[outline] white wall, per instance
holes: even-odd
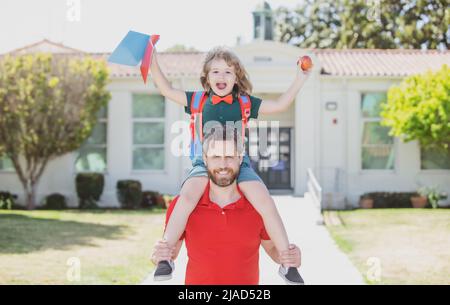
[[[318,169],[341,168],[344,173],[344,190],[351,206],[357,205],[360,194],[371,191],[413,191],[417,189],[417,182],[442,186],[450,193],[450,171],[420,171],[420,151],[417,143],[403,143],[396,141],[396,156],[395,171],[361,171],[361,137],[360,102],[362,92],[379,91],[387,91],[390,86],[402,79],[369,78],[365,79],[324,76],[320,74],[320,62],[313,54],[309,54],[315,64],[312,75],[298,95],[294,104],[284,113],[272,116],[261,116],[260,120],[281,120],[280,126],[294,127],[292,160],[294,194],[300,196],[306,192],[306,173],[308,168]],[[145,86],[139,77],[134,79],[114,79],[109,88],[112,94],[108,114],[108,165],[105,189],[99,205],[117,206],[116,193],[116,182],[121,179],[136,179],[142,182],[144,190],[157,190],[163,193],[177,194],[183,180],[192,166],[188,157],[177,157],[170,153],[171,142],[177,135],[170,132],[172,123],[177,120],[189,121],[189,117],[184,111],[184,107],[167,100],[165,135],[166,150],[165,169],[161,171],[138,172],[132,170],[132,135],[131,106],[133,92],[141,92],[154,93],[158,92],[151,81]],[[294,79],[296,71],[295,63],[298,57],[309,52],[288,45],[265,41],[235,47],[235,51],[247,69],[254,87],[254,95],[262,94],[274,97],[286,91]],[[68,196],[70,205],[77,206],[74,180],[76,175],[74,167],[75,154],[71,153],[50,162],[40,182],[38,190],[38,200],[51,193],[58,192]],[[19,202],[24,202],[21,185],[15,173],[0,171],[0,190],[6,190],[20,195]],[[185,90],[202,90],[198,78],[172,79],[173,86]],[[325,110],[325,103],[330,101],[337,102],[338,108],[335,112]],[[269,62],[262,62],[254,59],[271,57]],[[324,181],[329,178],[324,174],[319,179]],[[337,124],[332,123],[332,118],[337,118]],[[345,208],[345,204],[337,207]]]
[[[159,93],[152,83],[145,85],[139,80],[117,80],[112,83],[110,87],[112,98],[110,102],[109,115],[108,134],[108,164],[107,181],[102,199],[105,205],[113,203],[118,204],[116,197],[116,184],[118,180],[127,179],[133,179],[141,181],[143,190],[149,190],[158,191],[162,193],[177,194],[178,192],[177,186],[181,178],[179,172],[182,165],[182,158],[173,155],[170,150],[171,142],[178,134],[171,134],[171,123],[175,120],[179,120],[183,119],[183,107],[169,100],[166,100],[165,149],[165,168],[162,170],[148,170],[144,171],[132,170],[132,93]]]
[[[73,159],[70,153],[57,158],[49,162],[39,182],[36,197],[38,205],[44,197],[52,193],[57,192],[69,197],[75,193],[74,178],[72,174],[73,170],[71,164]],[[12,193],[18,195],[17,203],[24,205],[25,201],[25,197],[22,185],[15,171],[0,171],[0,191],[7,191]]]
[[[361,194],[374,191],[404,192],[417,190],[419,183],[426,185],[435,185],[440,187],[445,191],[450,192],[450,170],[420,170],[420,149],[417,142],[404,143],[399,139],[395,138],[395,169],[391,171],[387,170],[361,170],[361,148],[362,126],[360,112],[361,94],[365,92],[386,92],[392,84],[398,83],[402,79],[392,79],[374,78],[370,79],[346,78],[337,78],[321,76],[321,96],[322,104],[329,100],[338,101],[340,110],[335,115],[339,117],[340,127],[330,125],[328,121],[333,115],[325,111],[323,105],[321,110],[323,121],[321,161],[320,167],[341,167],[344,171],[346,193],[349,206],[357,206]],[[338,209],[346,206],[337,206]]]
[[[319,78],[320,68],[320,64],[317,58],[312,54],[308,54],[314,63],[314,68],[308,80],[298,94],[295,103],[295,137],[294,141],[295,145],[295,172],[294,193],[297,197],[303,195],[307,190],[307,172],[308,168],[318,168],[320,160],[319,156],[320,150],[320,132],[321,128],[320,109],[320,98],[321,86]]]
[[[140,79],[132,79],[124,80],[114,79],[108,88],[113,96],[108,105],[107,154],[107,169],[105,175],[105,188],[99,203],[100,206],[119,206],[116,196],[116,184],[118,180],[127,179],[135,179],[141,181],[143,190],[155,190],[163,193],[178,194],[178,186],[181,182],[180,170],[183,159],[170,154],[170,143],[177,134],[170,134],[171,121],[185,119],[183,106],[167,100],[166,109],[165,144],[166,149],[164,170],[144,171],[136,171],[132,169],[132,93],[154,93],[158,92],[151,83],[144,85]],[[66,196],[70,206],[78,206],[78,201],[75,189],[75,182],[76,172],[74,168],[76,153],[69,153],[50,162],[42,176],[37,191],[37,202],[40,203],[43,198],[51,193],[57,192]],[[15,172],[0,171],[0,190],[5,190],[19,195],[18,204],[24,204],[23,190]]]

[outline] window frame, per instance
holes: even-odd
[[[439,175],[444,174],[448,174],[450,173],[450,169],[426,169],[422,168],[422,157],[423,149],[420,145],[420,143],[418,143],[419,159],[419,172],[422,174],[435,174]]]
[[[366,123],[381,123],[382,119],[381,116],[375,117],[364,117],[362,109],[364,96],[368,94],[387,94],[386,91],[374,90],[372,91],[363,91],[359,92],[359,110],[358,108],[359,116],[359,147],[359,169],[360,173],[381,174],[396,174],[398,167],[398,160],[397,156],[398,152],[398,140],[396,137],[392,137],[392,144],[363,144],[363,137],[364,127]],[[363,147],[368,147],[371,146],[379,146],[377,147],[386,146],[392,146],[394,156],[393,169],[371,169],[363,168]]]
[[[104,175],[107,175],[109,171],[108,153],[109,131],[109,124],[108,120],[109,114],[109,105],[105,105],[106,110],[106,114],[105,117],[99,118],[98,117],[96,125],[94,128],[100,123],[104,123],[106,124],[105,131],[106,131],[105,142],[104,144],[90,144],[86,145],[89,147],[96,148],[104,148],[105,150],[105,168],[103,171],[81,170],[77,170],[76,163],[79,156],[80,151],[81,147],[78,149],[76,151],[73,164],[74,170],[75,175],[81,173],[100,173]]]
[[[157,174],[166,173],[167,169],[167,152],[166,148],[167,140],[167,128],[165,123],[167,115],[167,105],[166,100],[164,96],[156,92],[143,92],[135,91],[131,93],[130,115],[131,133],[130,137],[131,141],[130,161],[130,172],[133,174]],[[164,104],[164,112],[163,117],[144,118],[135,118],[133,113],[134,99],[134,95],[142,95],[157,96],[161,97]],[[163,148],[164,162],[162,169],[134,169],[134,149],[137,148]],[[134,144],[134,131],[135,123],[162,123],[164,132],[163,140],[163,144]]]
[[[0,167],[0,172],[1,174],[16,173],[16,171],[14,167],[14,166],[10,169],[6,169],[2,167]],[[2,159],[1,157],[2,160],[9,159],[5,154]],[[12,164],[12,161],[11,162]]]

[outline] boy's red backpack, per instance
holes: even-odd
[[[204,104],[208,97],[208,94],[204,91],[197,91],[192,95],[191,102],[191,107],[190,130],[191,134],[190,153],[190,158],[193,159],[197,156],[201,156],[202,154],[203,129],[202,122],[202,116],[203,108]],[[251,111],[251,101],[249,95],[239,95],[239,101],[241,110],[242,120],[242,135],[241,139],[244,140],[245,136],[245,130],[247,126],[249,119]]]

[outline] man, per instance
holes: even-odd
[[[262,218],[242,194],[236,181],[243,158],[242,154],[243,148],[237,134],[236,129],[216,128],[206,136],[203,145],[203,159],[208,170],[209,182],[200,201],[190,216],[183,235],[174,248],[162,240],[156,244],[151,260],[156,264],[163,261],[167,262],[168,273],[155,274],[155,278],[170,276],[173,266],[173,261],[176,257],[185,238],[188,257],[188,262],[186,271],[185,284],[190,285],[208,284],[213,285],[227,284],[232,285],[256,285],[259,281],[259,246],[262,245],[266,252],[276,263],[281,264],[280,275],[286,280],[285,275],[291,267],[298,268],[301,262],[301,256],[299,248],[294,245],[290,245],[290,249],[280,254],[266,232]],[[177,202],[177,196],[171,204],[166,214],[166,224]]]

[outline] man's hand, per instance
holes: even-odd
[[[153,252],[151,257],[151,261],[156,265],[161,261],[166,260],[168,261],[172,259],[174,253],[175,247],[170,247],[166,241],[164,240],[161,240],[157,241],[154,247]]]
[[[297,268],[301,266],[301,252],[299,248],[294,244],[290,244],[289,246],[289,250],[283,251],[280,254],[280,263],[287,267],[295,267]]]

